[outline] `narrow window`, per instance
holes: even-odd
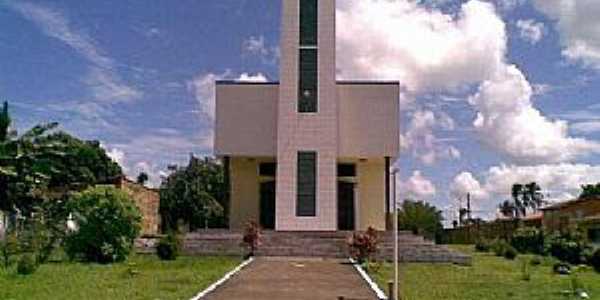
[[[316,113],[318,104],[318,60],[317,49],[308,48],[306,49],[300,49],[299,62],[299,68],[300,70],[299,79],[298,112],[303,113]]]
[[[318,0],[300,0],[300,46],[316,46],[318,38]]]
[[[301,217],[316,216],[316,179],[317,157],[317,152],[299,152],[297,160],[297,194],[296,215]]]

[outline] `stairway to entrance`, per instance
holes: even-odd
[[[307,232],[295,232],[263,231],[260,242],[256,256],[272,257],[310,257],[333,258],[345,258],[349,257],[347,242],[352,235],[353,231]],[[399,245],[399,260],[405,262],[423,262],[454,263],[466,265],[471,264],[471,257],[451,249],[443,245],[439,245],[406,231],[400,231],[398,235]],[[183,251],[188,255],[243,255],[245,251],[241,243],[242,239],[242,233],[228,230],[203,230],[185,235]],[[378,250],[375,256],[378,259],[392,261],[394,253],[394,239],[393,232],[379,232],[379,241]],[[136,239],[136,247],[138,252],[147,253],[152,253],[159,238]]]
[[[353,232],[349,231],[323,232],[279,232],[272,231],[263,233],[257,256],[288,256],[311,257],[344,258],[349,256],[347,244],[348,238],[352,236]],[[471,257],[430,241],[406,231],[398,232],[399,249],[399,260],[406,262],[444,262],[462,264],[470,264]],[[378,251],[374,257],[384,260],[393,260],[394,250],[394,240],[393,232],[380,232]]]

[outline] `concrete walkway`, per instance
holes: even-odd
[[[268,258],[258,258],[252,263],[212,293],[208,294],[204,299],[215,300],[247,300],[273,299],[290,300],[294,299],[325,300],[337,300],[340,296],[354,300],[367,300],[377,299],[376,295],[368,286],[352,266],[343,260],[298,259],[294,258]]]

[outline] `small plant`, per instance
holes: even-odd
[[[483,239],[479,239],[475,244],[475,250],[478,252],[489,252],[491,248],[491,243],[487,240]]]
[[[530,265],[534,266],[538,266],[542,264],[542,260],[541,257],[537,256],[533,256],[535,257],[532,257],[530,261]]]
[[[38,265],[36,260],[35,255],[34,255],[30,253],[26,253],[22,255],[21,256],[17,263],[17,273],[21,275],[29,275],[34,273],[37,269]]]
[[[569,264],[563,262],[559,262],[554,264],[553,269],[554,273],[561,275],[567,275],[571,274],[571,268]]]
[[[504,256],[506,259],[513,260],[517,257],[518,253],[518,251],[513,247],[509,245],[507,245],[504,252]]]
[[[174,260],[178,257],[181,246],[181,240],[175,232],[170,232],[167,236],[162,238],[159,242],[156,247],[156,253],[158,257],[162,260]]]
[[[349,239],[348,243],[349,249],[351,256],[355,259],[361,264],[368,260],[377,250],[378,238],[377,232],[373,227],[369,227],[366,232],[354,232],[352,237]]]
[[[128,263],[127,273],[129,277],[134,277],[140,274],[140,272],[137,268],[137,264],[132,262],[130,263]]]
[[[591,256],[588,261],[591,266],[598,272],[600,272],[600,249],[597,249]]]
[[[12,232],[6,234],[3,240],[0,240],[0,253],[2,260],[2,264],[5,269],[8,269],[11,265],[13,263],[12,256],[18,253],[19,249],[19,242],[16,234]]]
[[[249,250],[248,254],[245,255],[245,258],[251,257],[255,255],[256,250],[260,244],[260,235],[261,237],[260,226],[254,221],[247,221],[244,231],[243,242],[248,248]]]
[[[491,249],[497,257],[498,256],[504,256],[505,251],[506,253],[506,248],[510,246],[503,240],[497,240],[491,245]]]
[[[529,281],[531,280],[531,276],[529,266],[530,264],[527,260],[523,259],[521,263],[521,279],[525,281]]]

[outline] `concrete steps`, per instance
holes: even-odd
[[[325,232],[286,232],[266,231],[261,234],[260,244],[255,254],[259,256],[321,257],[326,258],[344,258],[349,257],[347,242],[354,232],[347,231]],[[225,230],[206,230],[187,234],[184,239],[183,252],[188,255],[226,255],[243,256],[247,251],[242,243],[243,233]],[[471,257],[452,250],[445,246],[439,245],[406,231],[398,233],[399,247],[399,260],[406,262],[417,262],[454,263],[466,265],[471,264]],[[381,260],[393,260],[394,251],[393,249],[394,241],[392,232],[380,232],[378,250],[375,257]],[[136,250],[143,253],[152,253],[158,238],[136,239]]]

